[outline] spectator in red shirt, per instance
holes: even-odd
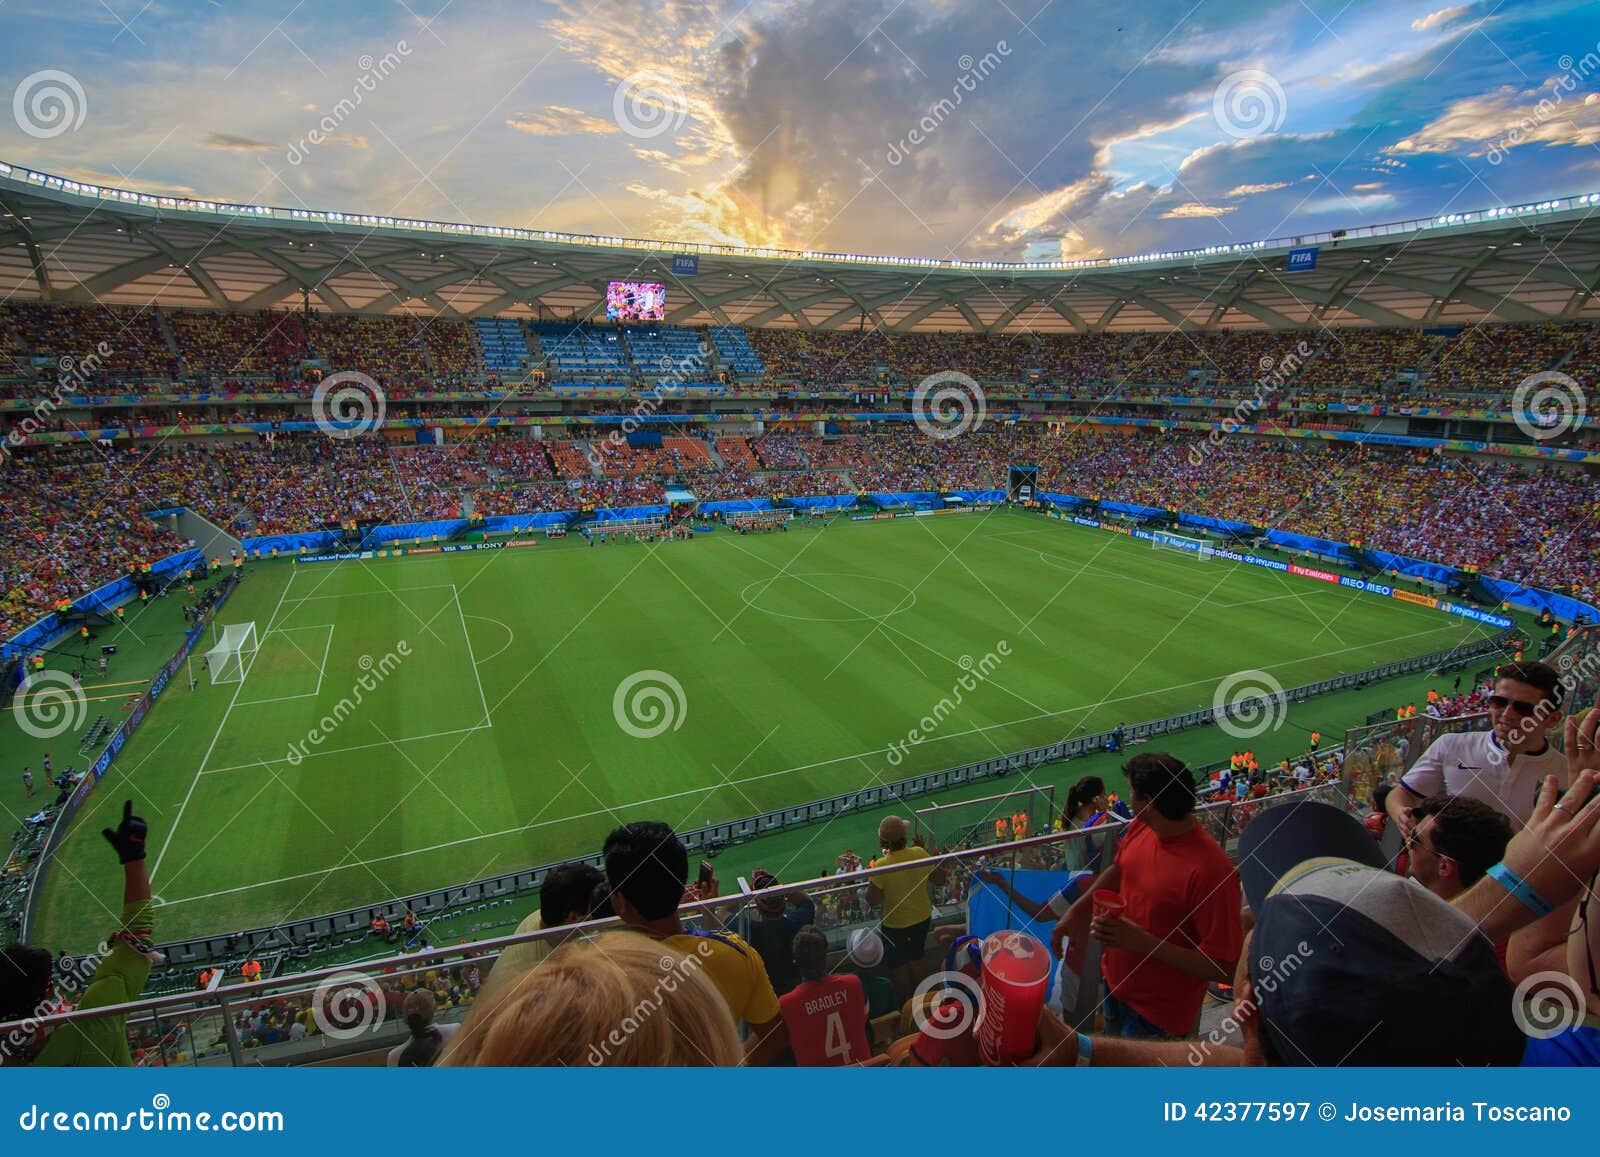
[[[1242,945],[1239,879],[1225,852],[1195,818],[1196,788],[1192,772],[1171,754],[1152,753],[1135,756],[1123,767],[1130,786],[1134,817],[1120,845],[1113,864],[1058,922],[1052,941],[1090,934],[1105,945],[1101,967],[1107,984],[1106,1023],[1111,1035],[1144,1039],[1181,1038],[1195,1033],[1208,982],[1230,983]],[[1095,890],[1119,891],[1125,907],[1122,915],[1091,917]]]
[[[868,1000],[860,977],[853,974],[827,974],[828,939],[813,925],[807,925],[795,932],[792,949],[794,964],[802,980],[779,1000],[797,1066],[806,1067],[833,1067],[861,1063],[872,1055],[868,1034]]]

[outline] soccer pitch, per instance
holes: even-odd
[[[617,822],[654,817],[687,829],[1210,704],[1219,681],[1245,668],[1268,671],[1285,687],[1444,648],[1491,632],[1452,615],[1249,566],[1153,550],[1147,542],[1004,509],[982,514],[851,523],[757,536],[718,531],[689,542],[589,547],[579,538],[529,548],[327,564],[254,566],[222,612],[223,623],[256,622],[260,645],[243,682],[169,689],[75,820],[47,882],[38,941],[87,948],[103,934],[119,877],[98,833],[130,795],[151,824],[151,862],[161,940],[310,916],[592,852]],[[956,710],[925,719],[961,686]]]

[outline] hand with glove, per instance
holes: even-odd
[[[102,834],[116,851],[124,870],[124,905],[151,899],[151,890],[145,862],[148,826],[144,819],[133,814],[133,801],[127,800],[124,804],[122,818],[116,829],[104,828]]]
[[[121,821],[117,829],[103,828],[102,834],[117,852],[122,865],[145,860],[148,825],[144,819],[133,814],[133,801],[126,800]]]

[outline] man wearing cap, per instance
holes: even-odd
[[[757,919],[749,925],[749,941],[761,956],[774,990],[780,997],[795,987],[800,978],[794,957],[793,943],[796,932],[802,927],[815,924],[815,904],[802,889],[783,891],[776,876],[766,869],[757,869],[750,881],[756,892]]]
[[[1133,819],[1118,848],[1114,863],[1060,919],[1052,933],[1052,947],[1059,956],[1063,940],[1093,935],[1105,945],[1101,967],[1107,984],[1106,1021],[1114,1035],[1139,1038],[1186,1037],[1195,1033],[1208,982],[1227,982],[1233,977],[1241,941],[1238,877],[1226,854],[1194,816],[1196,792],[1192,773],[1179,759],[1165,752],[1137,755],[1124,766],[1132,794]],[[1120,894],[1121,914],[1093,915],[1098,890]]]
[[[924,956],[932,915],[928,881],[943,882],[944,872],[931,863],[927,866],[874,877],[868,885],[868,903],[882,906],[882,933],[887,949],[885,964],[889,968],[899,1000],[909,997],[914,981],[912,974]],[[930,852],[920,846],[908,845],[909,826],[902,817],[888,816],[880,822],[878,833],[884,854],[877,858],[874,866],[881,867],[930,860]]]
[[[1415,826],[1410,810],[1425,797],[1439,794],[1477,799],[1503,813],[1518,827],[1528,821],[1543,777],[1554,774],[1567,783],[1567,758],[1548,741],[1548,732],[1561,721],[1561,687],[1558,672],[1543,663],[1510,663],[1500,667],[1488,705],[1492,730],[1442,735],[1422,754],[1385,801],[1388,812],[1404,836]]]
[[[1240,877],[1254,928],[1247,934],[1234,982],[1237,1001],[1233,1018],[1198,1042],[1131,1041],[1077,1034],[1048,1013],[1041,1018],[1039,1047],[1029,1064],[1074,1066],[1237,1065],[1517,1065],[1523,1055],[1524,1039],[1513,1016],[1512,985],[1470,917],[1416,883],[1386,871],[1382,853],[1358,820],[1329,805],[1302,800],[1265,811],[1240,838]],[[1228,1044],[1223,1031],[1238,1029],[1244,1048]]]

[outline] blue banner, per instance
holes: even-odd
[[[1073,1147],[1236,1157],[1244,1149],[1268,1147],[1300,1157],[1346,1157],[1355,1150],[1437,1147],[1457,1157],[1502,1157],[1516,1147],[1579,1154],[1591,1146],[1596,1123],[1593,1072],[1580,1069],[1417,1069],[1192,1067],[1181,1065],[1145,1068],[882,1070],[755,1068],[726,1073],[695,1069],[388,1069],[383,1067],[98,1069],[58,1070],[11,1067],[0,1087],[0,1135],[8,1152],[94,1153],[118,1150],[187,1153],[226,1145],[229,1153],[317,1154],[372,1146],[376,1120],[355,1106],[381,1106],[412,1152],[458,1148],[468,1133],[475,1147],[525,1147],[529,1137],[530,1092],[562,1112],[536,1129],[544,1146],[593,1150],[615,1134],[619,1105],[634,1123],[682,1120],[684,1108],[727,1093],[742,1103],[826,1106],[827,1138],[867,1138],[882,1135],[885,1104],[935,1105],[945,1098],[972,1106],[994,1146],[1008,1148],[1003,1135],[1037,1133],[1019,1107],[1071,1103],[1082,1107],[1069,1122]],[[814,1157],[819,1143],[815,1129],[767,1130],[756,1147],[760,1157]]]
[[[672,270],[674,277],[690,277],[698,275],[698,255],[674,255]]]
[[[1290,273],[1310,271],[1316,269],[1319,249],[1316,247],[1291,248],[1286,263],[1286,272]]]
[[[594,511],[595,520],[600,523],[627,521],[638,521],[646,519],[665,517],[669,512],[669,507],[662,505],[645,505],[621,508],[602,508]]]
[[[541,529],[568,523],[570,512],[547,513],[493,516],[486,518],[484,526],[485,532],[492,534]]]
[[[243,540],[242,546],[246,554],[251,556],[270,557],[274,551],[284,555],[303,550],[317,551],[329,549],[338,543],[338,535],[330,531],[315,531],[253,537]]]
[[[1161,508],[1132,504],[1102,501],[1101,510],[1136,518],[1152,518],[1164,516],[1169,512]]]
[[[699,503],[699,512],[706,514],[714,514],[730,512],[752,512],[772,508],[772,500],[765,498],[753,499],[729,500]]]

